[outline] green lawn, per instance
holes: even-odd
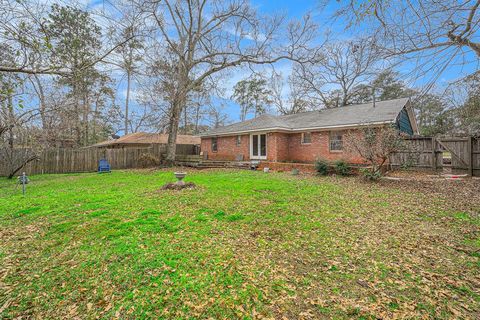
[[[427,318],[476,318],[480,309],[480,229],[478,188],[480,183],[447,185],[389,182],[370,184],[356,178],[304,177],[281,173],[221,171],[191,171],[186,179],[199,185],[196,190],[160,191],[162,184],[174,180],[171,171],[118,171],[108,174],[41,175],[32,177],[25,198],[13,182],[0,178],[0,318],[8,319],[17,317],[45,319],[80,318],[247,319],[324,319]]]

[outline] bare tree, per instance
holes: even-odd
[[[31,110],[23,111],[21,99],[21,95],[16,93],[23,89],[18,87],[19,82],[16,75],[11,74],[6,76],[4,75],[0,77],[2,86],[0,92],[0,162],[6,171],[7,178],[10,179],[28,163],[37,159],[38,149],[38,144],[33,143],[28,131],[23,125],[35,116],[35,111]],[[17,148],[16,144],[20,144],[20,148]]]
[[[166,132],[168,127],[171,104],[168,97],[171,93],[172,89],[169,80],[172,76],[172,70],[171,66],[168,62],[157,50],[158,43],[154,42],[147,46],[151,46],[150,53],[154,58],[145,60],[146,66],[145,76],[139,78],[138,85],[138,93],[136,99],[141,108],[133,112],[131,116],[131,131],[135,132],[141,128],[153,130],[159,132]]]
[[[479,28],[479,0],[467,0],[463,1],[449,0],[440,1],[434,0],[417,1],[413,0],[397,1],[383,0],[361,1],[349,0],[346,5],[337,14],[349,18],[352,27],[364,23],[376,35],[383,50],[383,57],[400,57],[408,60],[415,59],[418,64],[415,69],[423,77],[429,71],[435,74],[433,80],[437,79],[448,66],[456,64],[471,65],[476,71],[480,55]]]
[[[128,134],[129,118],[129,107],[131,87],[132,75],[136,70],[135,63],[139,61],[142,57],[136,51],[141,45],[139,41],[135,40],[136,41],[131,41],[125,46],[120,48],[122,51],[122,56],[123,60],[122,66],[126,73],[127,80],[127,84],[125,104],[124,132],[125,135]],[[124,31],[125,37],[129,37],[134,32],[133,27],[127,27]]]
[[[201,122],[208,114],[208,106],[212,104],[211,101],[211,96],[217,88],[210,85],[211,84],[215,85],[216,81],[213,83],[207,83],[209,84],[198,89],[198,91],[194,92],[190,95],[182,117],[183,123],[182,129],[184,134],[197,134],[200,132]]]
[[[371,166],[364,172],[366,177],[370,179],[375,180],[381,176],[382,170],[383,167],[388,160],[390,155],[405,148],[405,143],[399,131],[392,127],[389,126],[385,127],[365,127],[357,131],[350,131],[345,136],[345,150],[354,154],[358,154]]]
[[[231,98],[240,105],[241,110],[240,117],[240,121],[245,121],[246,117],[249,112],[254,112],[254,118],[266,112],[268,107],[271,103],[271,92],[266,80],[265,78],[255,75],[237,82],[233,89],[234,91]]]
[[[460,134],[465,134],[477,136],[480,136],[480,72],[475,73],[449,85],[443,96],[443,101],[447,103],[450,108],[446,111],[449,116],[454,118],[453,132]]]
[[[368,82],[377,71],[376,67],[379,61],[374,40],[372,39],[365,39],[357,41],[341,42],[328,44],[323,50],[323,58],[315,63],[298,65],[301,67],[295,69],[295,76],[302,82],[302,91],[307,93],[310,100],[315,101],[317,105],[322,105],[327,108],[343,106],[351,104],[357,88],[359,84]]]
[[[0,72],[25,74],[69,76],[71,72],[66,66],[58,61],[52,61],[50,58],[53,48],[52,44],[50,43],[51,33],[46,24],[50,8],[47,2],[36,0],[23,1],[11,0],[2,0],[0,7],[0,43],[11,48],[17,53],[13,61],[6,61],[0,60]],[[135,37],[131,36],[111,44],[94,53],[96,57],[78,67],[86,69],[91,68],[92,66],[105,61],[108,56],[118,48],[123,46]]]
[[[117,42],[122,42],[127,39],[131,39],[125,45],[118,47],[113,56],[117,62],[109,61],[120,68],[124,73],[126,80],[126,88],[124,114],[124,135],[128,134],[130,125],[129,121],[131,93],[133,83],[135,78],[141,71],[140,65],[143,59],[145,44],[144,38],[147,31],[147,27],[144,22],[142,12],[133,6],[126,3],[119,2],[115,8],[120,8],[122,16],[119,22],[117,18],[108,17],[114,26],[119,26],[120,30],[114,30],[120,32],[114,36]]]
[[[274,63],[283,59],[291,59],[304,60],[307,52],[306,45],[315,35],[315,27],[308,16],[301,22],[287,24],[282,16],[262,17],[250,6],[246,0],[213,1],[201,0],[183,0],[179,1],[169,0],[156,0],[145,5],[144,10],[151,14],[157,25],[160,38],[165,45],[164,51],[171,55],[171,93],[168,98],[171,103],[168,148],[166,162],[170,165],[175,159],[175,143],[181,114],[187,103],[188,95],[210,77],[227,69],[237,67],[244,64],[261,64]],[[283,32],[280,28],[286,25],[288,29]]]
[[[293,71],[285,80],[282,74],[273,72],[270,79],[270,87],[272,99],[272,103],[280,114],[286,115],[289,114],[293,114],[303,112],[314,109],[315,107],[314,103],[308,98],[308,93],[303,90],[300,80]],[[294,70],[299,67],[298,66],[294,66]]]
[[[13,149],[7,148],[0,148],[0,161],[6,172],[7,179],[11,179],[23,168],[29,163],[38,159],[38,155],[39,153],[38,148],[30,146],[26,148],[17,148]]]
[[[225,105],[222,103],[218,105],[211,105],[209,106],[208,115],[208,120],[211,128],[217,128],[223,126],[227,123],[228,116],[224,111]]]

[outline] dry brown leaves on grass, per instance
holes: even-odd
[[[196,185],[192,182],[187,182],[183,184],[172,183],[168,183],[163,186],[162,186],[161,190],[175,190],[192,189],[196,188]]]
[[[477,220],[480,206],[479,182],[474,180],[459,182],[455,181],[427,183],[423,182],[385,181],[375,185],[357,179],[326,178],[330,183],[333,179],[358,206],[350,211],[339,212],[325,225],[317,231],[300,228],[278,230],[269,226],[258,225],[242,237],[237,237],[234,241],[236,256],[242,263],[240,267],[248,278],[258,283],[259,287],[274,283],[278,285],[279,291],[274,294],[267,289],[263,294],[271,299],[271,309],[277,319],[312,319],[338,317],[390,319],[417,318],[445,318],[458,317],[475,318],[479,316],[480,280],[476,255],[479,249],[465,244],[465,239],[479,239],[479,224],[463,223],[449,213],[456,210]],[[305,209],[318,204],[309,202]],[[326,202],[318,201],[319,209]],[[313,215],[310,222],[318,218]]]
[[[189,192],[156,192],[160,186],[174,176],[167,171],[162,182],[149,183],[157,177],[132,175],[130,181],[115,191],[115,197],[103,198],[79,208],[73,192],[57,203],[71,201],[67,214],[54,216],[50,212],[35,218],[32,211],[16,218],[8,216],[8,224],[0,225],[0,237],[6,254],[0,266],[0,307],[24,318],[139,318],[206,318],[231,312],[222,318],[290,319],[476,319],[480,308],[479,235],[479,181],[385,181],[370,183],[357,178],[291,176],[286,174],[237,173],[226,169],[189,176],[199,187]],[[165,256],[185,253],[187,259],[200,252],[204,252],[190,263],[153,267],[152,263]],[[120,189],[127,195],[106,213],[101,212],[106,201],[116,199]],[[124,177],[105,176],[114,183],[126,182]],[[41,280],[51,280],[55,287],[47,287]],[[88,249],[97,248],[94,258]],[[201,231],[208,235],[198,241]],[[153,282],[160,274],[165,277]],[[161,206],[154,206],[164,198]],[[112,224],[98,224],[109,220]],[[95,192],[102,193],[104,186]],[[8,284],[1,281],[10,278]]]

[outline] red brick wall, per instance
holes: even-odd
[[[360,164],[364,163],[363,159],[357,155],[347,153],[346,151],[329,151],[329,131],[321,131],[319,132],[312,132],[312,142],[309,144],[301,144],[301,133],[286,133],[272,132],[267,134],[267,160],[277,162],[291,162],[313,163],[316,159],[320,158],[332,161],[341,159],[351,163],[356,163]],[[208,152],[208,158],[215,160],[235,160],[236,154],[243,154],[245,160],[249,160],[250,151],[249,147],[250,139],[249,133],[242,136],[242,141],[240,146],[236,146],[236,136],[222,136],[217,138],[218,151],[214,153],[211,149],[211,138],[202,138],[201,145],[201,152]]]
[[[285,172],[290,172],[294,169],[296,169],[301,173],[317,173],[315,168],[315,164],[311,163],[294,163],[276,162],[262,161],[257,168],[257,170],[262,171],[267,168],[272,171]],[[359,173],[361,167],[357,166],[352,166],[354,167],[350,167],[350,173],[354,175]],[[333,164],[331,164],[328,169],[329,174],[335,173],[335,169]]]
[[[241,136],[241,142],[240,146],[236,146],[237,135],[233,136],[222,136],[217,138],[217,152],[213,152],[211,146],[211,138],[209,137],[201,139],[201,152],[208,154],[208,159],[215,160],[235,160],[237,154],[242,154],[244,160],[249,160],[249,142],[250,136],[246,134]]]
[[[285,172],[289,172],[293,170],[294,168],[299,170],[299,172],[303,172],[314,173],[316,172],[314,164],[308,163],[292,163],[278,162],[274,162],[262,161],[259,165],[257,169],[258,170],[262,171],[266,167],[273,171]]]
[[[339,160],[341,159],[351,163],[363,163],[363,159],[356,155],[351,154],[344,151],[330,151],[329,144],[330,131],[311,132],[311,144],[301,144],[301,133],[289,134],[289,160],[292,161],[310,163],[320,158],[332,161]],[[345,138],[345,132],[344,133],[344,140]]]
[[[267,159],[271,161],[279,162],[284,161],[289,161],[289,147],[288,149],[289,134],[276,132],[274,133],[267,133]]]

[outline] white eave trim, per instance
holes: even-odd
[[[415,113],[411,104],[410,101],[410,99],[405,107],[409,116],[409,119],[411,123],[412,127],[413,130],[415,135],[418,135],[419,133],[418,125]]]
[[[374,126],[383,125],[395,123],[396,120],[386,120],[388,121],[371,122],[360,124],[336,125],[331,126],[313,127],[307,127],[301,128],[289,129],[282,127],[274,127],[262,129],[256,129],[237,131],[228,132],[220,133],[216,133],[201,135],[199,136],[202,138],[221,136],[230,136],[242,134],[246,134],[256,132],[254,133],[273,132],[271,131],[278,132],[289,132],[316,131],[322,131],[334,129],[357,128],[357,127]]]

